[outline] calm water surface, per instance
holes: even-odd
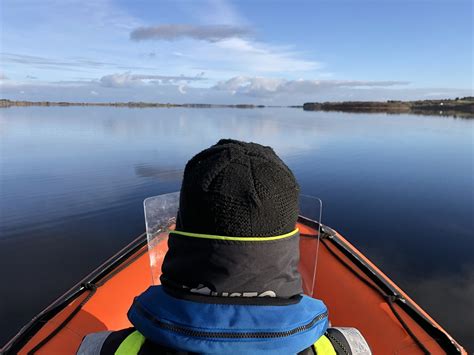
[[[1,109],[0,114],[0,345],[34,315],[101,262],[144,230],[142,202],[145,197],[178,190],[184,165],[192,155],[223,137],[253,141],[272,146],[294,171],[304,192],[323,198],[323,222],[339,231],[365,253],[470,350],[474,348],[474,313],[473,160],[473,121],[442,117],[401,115],[306,112],[299,109],[147,109],[59,107],[42,107]]]

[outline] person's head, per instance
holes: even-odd
[[[187,163],[184,173],[175,233],[170,234],[168,252],[164,260],[162,282],[167,289],[215,296],[250,297],[265,295],[288,298],[301,293],[301,280],[297,268],[299,257],[299,236],[295,228],[298,216],[298,205],[299,187],[292,172],[270,147],[226,139],[197,154]]]

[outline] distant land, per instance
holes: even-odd
[[[354,113],[382,113],[397,114],[406,113],[428,115],[453,116],[464,118],[474,118],[474,96],[460,98],[439,100],[397,101],[393,100],[383,101],[355,101],[333,102],[314,102],[306,103],[301,106],[271,106],[247,104],[180,104],[164,103],[142,102],[122,102],[100,103],[73,102],[29,101],[16,101],[5,99],[0,99],[0,108],[34,106],[102,106],[117,107],[140,108],[174,108],[178,107],[191,108],[235,108],[246,109],[270,107],[279,107],[302,108],[306,111],[334,111]]]
[[[318,103],[318,102],[304,104],[303,109],[307,111],[334,111],[358,113],[387,113],[394,114],[407,113],[429,115],[456,116],[467,118],[474,118],[474,97],[470,96],[461,98],[440,100],[397,101],[393,100],[382,102],[361,101],[331,102]]]
[[[5,99],[0,99],[0,108],[16,106],[24,107],[29,106],[103,106],[118,107],[141,108],[173,108],[177,107],[198,108],[261,108],[266,107],[263,105],[239,104],[232,105],[222,104],[180,104],[164,103],[142,102],[122,102],[100,103],[74,102],[70,102],[34,101],[16,101]]]

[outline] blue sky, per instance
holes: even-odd
[[[440,98],[473,95],[473,10],[471,0],[379,0],[245,1],[209,0],[205,1],[55,0],[3,0],[1,7],[1,64],[0,73],[1,97],[13,99],[87,101],[132,101],[291,104],[301,104],[307,101],[412,99]]]

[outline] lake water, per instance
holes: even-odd
[[[474,312],[473,159],[473,120],[429,116],[308,112],[298,109],[275,108],[253,109],[145,109],[78,107],[31,107],[2,109],[0,113],[0,295],[0,345],[4,342],[34,315],[101,262],[145,230],[141,203],[146,197],[179,190],[183,166],[192,155],[223,138],[236,138],[272,146],[293,170],[304,192],[320,197],[324,203],[323,222],[339,231],[359,248],[463,344],[474,350]]]

